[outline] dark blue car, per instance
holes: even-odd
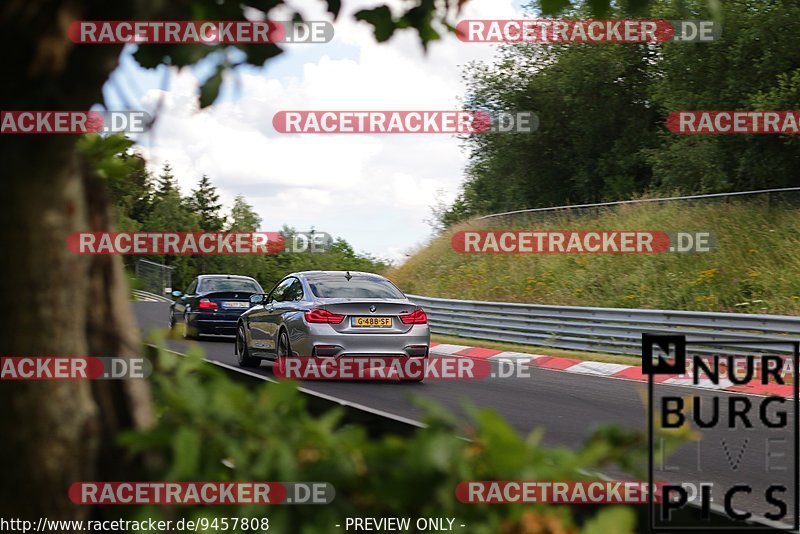
[[[169,328],[175,328],[178,323],[183,323],[183,337],[188,338],[196,338],[201,335],[235,336],[237,321],[240,315],[250,307],[249,299],[251,295],[265,292],[255,279],[249,277],[233,275],[200,275],[191,282],[184,292],[173,291],[174,302],[170,305]]]

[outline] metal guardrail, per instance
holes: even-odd
[[[172,276],[174,267],[142,259],[138,259],[135,264],[135,274],[138,280],[137,284],[143,291],[158,295],[163,295],[167,292],[172,292]]]
[[[668,197],[652,198],[596,203],[537,208],[524,209],[485,215],[476,219],[487,219],[524,214],[534,214],[546,212],[563,211],[580,211],[593,208],[611,207],[630,204],[637,204],[657,202],[684,201],[715,199],[725,199],[743,196],[758,195],[768,195],[782,193],[796,192],[800,191],[800,187],[788,187],[781,188],[721,193]]]
[[[140,301],[163,302],[172,302],[172,300],[164,296],[141,290],[134,289],[130,291],[135,298]]]
[[[563,349],[633,355],[641,355],[641,333],[686,335],[687,341],[704,341],[714,345],[693,347],[692,352],[741,354],[747,352],[766,352],[791,354],[793,342],[800,340],[800,317],[772,315],[636,309],[560,306],[447,299],[408,295],[409,299],[426,310],[432,332],[462,337],[550,347]],[[766,344],[767,341],[781,341],[787,344]]]
[[[462,337],[575,350],[631,355],[641,355],[641,333],[684,334],[688,341],[701,341],[713,343],[713,347],[698,347],[691,350],[700,353],[719,353],[721,349],[730,354],[757,351],[792,354],[792,342],[800,341],[800,317],[758,314],[745,314],[636,309],[563,306],[460,300],[407,295],[410,300],[426,309],[432,332]],[[169,298],[140,290],[132,290],[132,294],[140,301],[172,302]],[[785,345],[765,344],[766,341],[787,343]]]

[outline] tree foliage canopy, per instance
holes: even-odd
[[[705,0],[654,0],[642,3],[581,2],[576,6],[541,0],[544,11],[558,9],[566,18],[586,18],[608,9],[609,18],[631,18],[632,12],[650,18],[716,20],[723,26],[721,39],[707,43],[611,44],[504,44],[499,59],[489,64],[476,63],[465,68],[468,106],[496,110],[532,110],[539,116],[539,130],[529,134],[480,134],[467,139],[470,160],[461,194],[451,208],[439,212],[439,220],[446,225],[477,214],[555,205],[625,199],[646,194],[673,193],[705,193],[796,185],[793,169],[800,163],[800,143],[792,136],[756,135],[687,136],[669,133],[664,124],[669,112],[681,110],[758,109],[796,109],[800,104],[800,50],[793,43],[800,30],[800,6],[794,1],[728,0],[717,11]]]

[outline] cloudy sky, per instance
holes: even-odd
[[[262,67],[241,67],[225,78],[218,102],[204,111],[198,111],[198,85],[212,72],[207,63],[184,69],[140,69],[127,50],[104,90],[108,109],[136,108],[152,112],[160,105],[156,127],[139,139],[139,148],[156,173],[169,161],[185,194],[190,191],[204,172],[219,189],[226,210],[235,196],[242,193],[263,219],[262,230],[271,231],[287,224],[303,231],[313,227],[348,240],[358,251],[400,262],[410,249],[430,238],[431,227],[424,222],[439,194],[447,203],[456,196],[467,158],[458,138],[440,134],[375,135],[355,134],[279,134],[272,128],[272,117],[277,111],[302,109],[385,110],[458,110],[464,93],[460,67],[472,60],[491,60],[497,45],[461,42],[452,35],[430,45],[426,55],[413,32],[398,32],[388,43],[376,44],[369,25],[353,21],[350,14],[375,2],[345,1],[330,44],[285,45],[285,52]],[[520,18],[522,10],[517,0],[470,0],[459,18],[480,19]],[[321,1],[288,1],[307,20],[327,20]],[[286,20],[280,11],[271,12],[269,19]]]

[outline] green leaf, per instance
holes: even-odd
[[[327,0],[328,11],[333,15],[335,20],[337,18],[341,7],[341,0]]]
[[[427,50],[427,44],[431,41],[440,39],[439,33],[433,28],[432,23],[435,12],[435,4],[431,1],[424,1],[419,5],[409,10],[398,22],[398,27],[405,28],[410,27],[416,29],[420,37],[423,47]]]
[[[354,16],[355,19],[369,23],[374,27],[374,33],[375,37],[378,42],[383,42],[389,39],[393,34],[397,26],[393,18],[390,9],[384,5],[373,9],[358,11]]]
[[[223,67],[218,65],[216,72],[202,85],[200,92],[200,107],[203,108],[210,106],[216,99],[220,90],[222,82],[222,75]]]

